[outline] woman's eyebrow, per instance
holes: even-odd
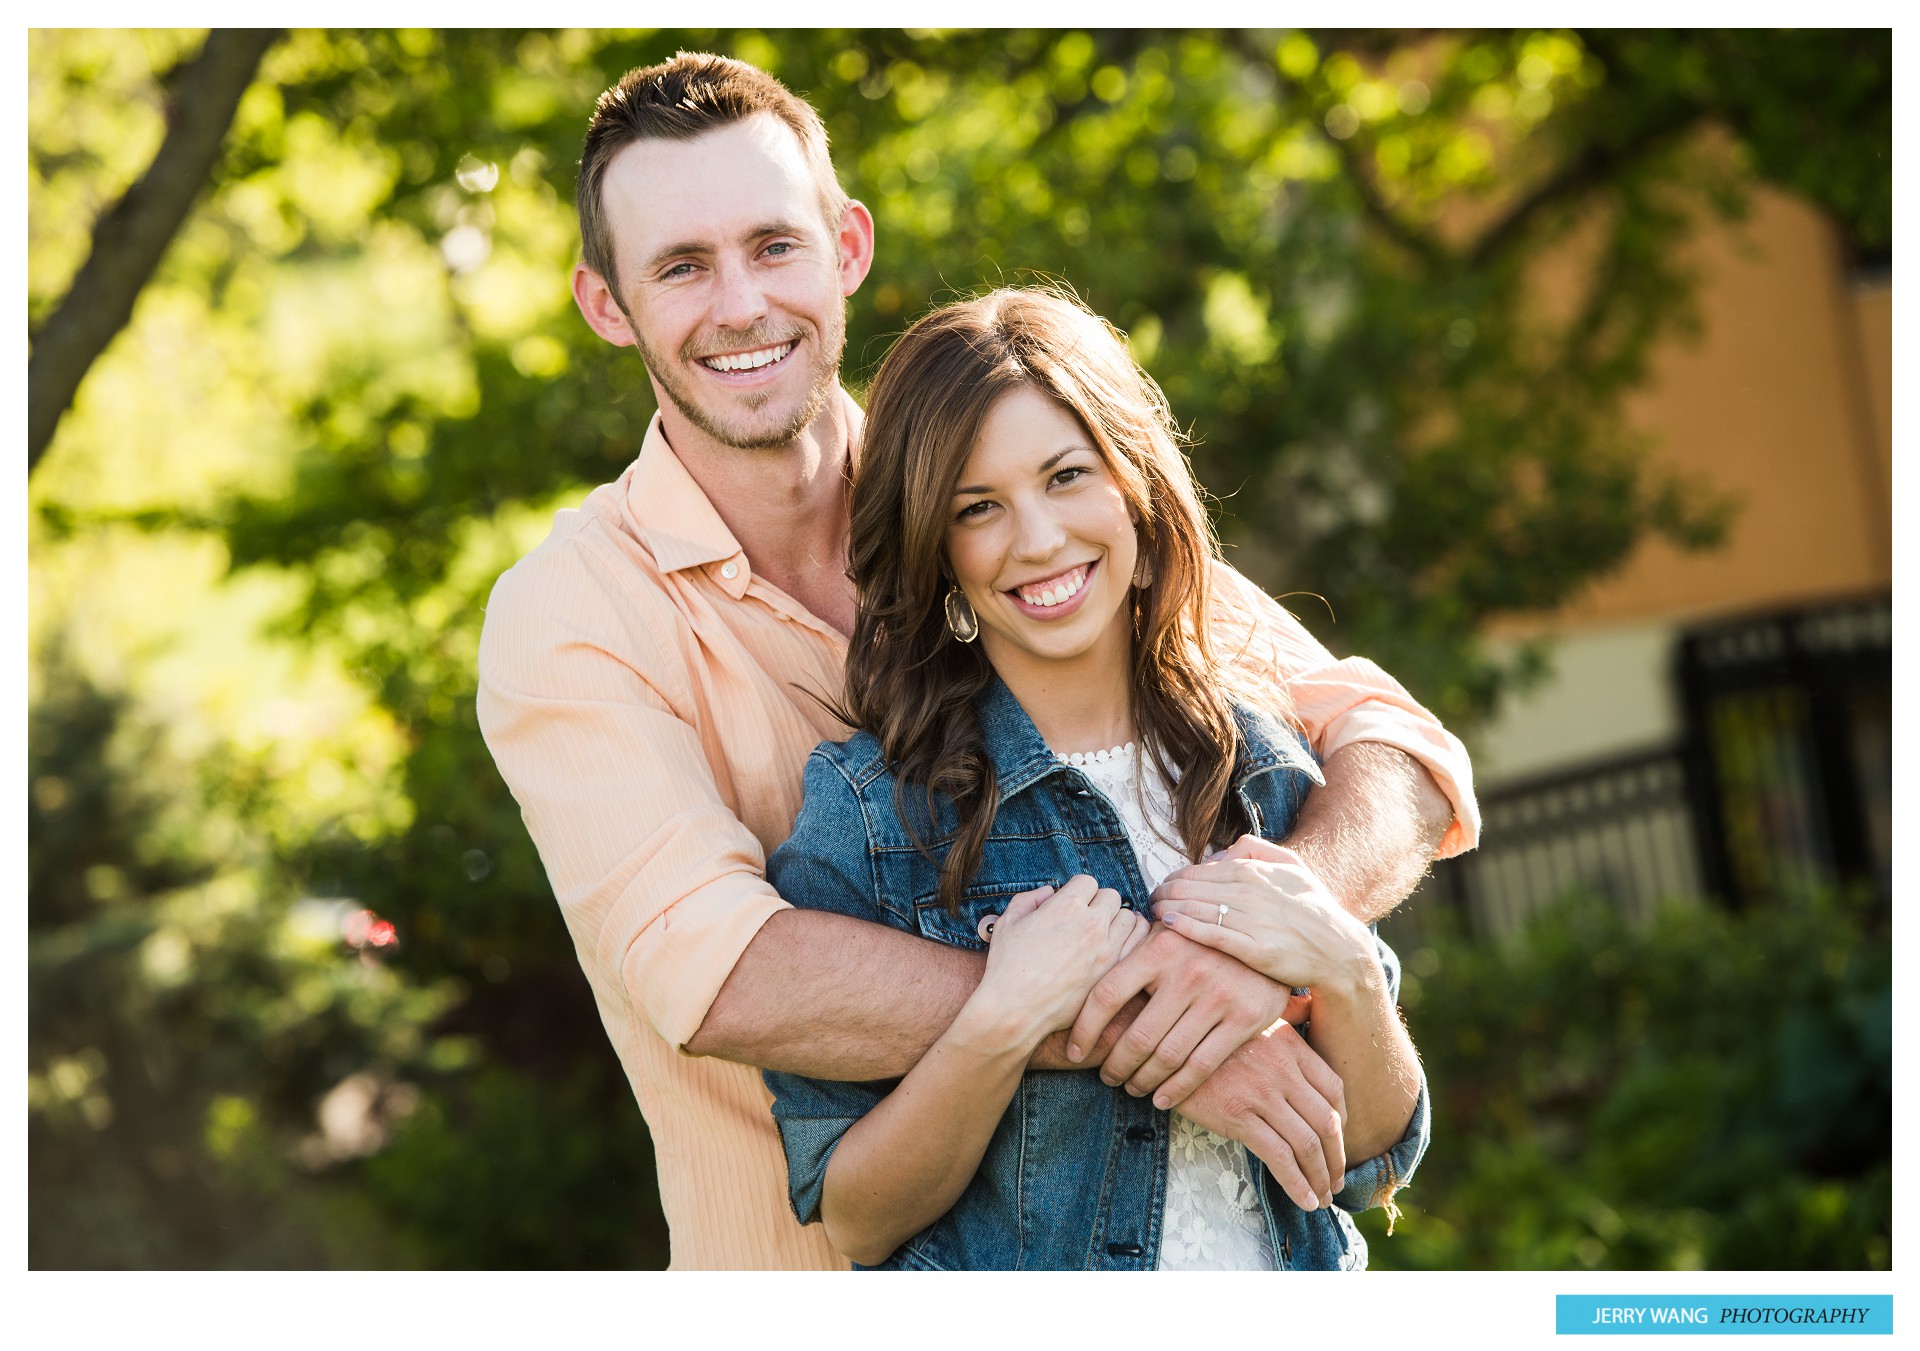
[[[1037,468],[1036,473],[1044,474],[1050,471],[1069,455],[1090,448],[1077,443],[1055,453],[1040,464]],[[991,486],[977,485],[956,486],[953,490],[954,495],[983,495],[995,491]]]

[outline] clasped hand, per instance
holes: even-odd
[[[1093,985],[1140,944],[1150,926],[1148,919],[1124,907],[1119,894],[1084,875],[1074,877],[1056,891],[1048,887],[1014,897],[1003,914],[982,924],[983,936],[989,939],[988,963],[976,996],[1008,1016],[1019,1018],[1020,1039],[1033,1043],[1072,1024]]]
[[[1163,925],[1146,934],[1138,929],[1124,936],[1119,959],[1093,980],[1069,1036],[1068,1058],[1081,1061],[1119,1011],[1143,990],[1150,997],[1099,1066],[1103,1080],[1138,1096],[1153,1093],[1156,1107],[1180,1106],[1190,1120],[1240,1141],[1265,1162],[1285,1191],[1305,1210],[1328,1202],[1344,1172],[1344,1090],[1339,1078],[1287,1022],[1304,1022],[1308,1001],[1286,988],[1305,979],[1278,983],[1215,945],[1191,940]],[[1205,884],[1228,883],[1250,911],[1254,902],[1246,887],[1309,887],[1339,910],[1312,873],[1247,873],[1218,866],[1243,862],[1257,850],[1269,864],[1274,846],[1250,836],[1203,864],[1174,875]],[[1075,877],[1057,894],[1045,889],[1016,897],[992,934],[992,951],[1053,907],[1052,900],[1072,892],[1076,904],[1061,909],[1077,926],[1092,903],[1119,905],[1118,894],[1098,889],[1091,878]],[[1040,943],[1024,944],[1020,967],[1044,958]],[[1056,987],[1062,995],[1077,981],[1070,978]],[[1070,962],[1077,978],[1088,966]]]

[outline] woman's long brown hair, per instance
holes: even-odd
[[[851,573],[859,599],[841,715],[876,735],[896,772],[895,806],[923,853],[932,853],[907,811],[906,785],[924,789],[929,823],[937,792],[949,796],[958,816],[957,834],[940,871],[939,899],[953,912],[979,864],[996,806],[996,782],[972,702],[993,676],[981,646],[956,642],[946,626],[944,599],[952,584],[945,551],[951,496],[987,412],[1010,391],[1027,386],[1048,394],[1082,423],[1136,518],[1141,558],[1152,566],[1150,586],[1133,588],[1132,715],[1137,739],[1172,784],[1176,827],[1190,859],[1225,844],[1244,826],[1230,792],[1238,738],[1231,696],[1250,697],[1283,716],[1290,711],[1278,690],[1243,690],[1215,658],[1207,622],[1218,549],[1162,392],[1133,359],[1119,332],[1068,296],[1044,289],[1005,288],[931,312],[899,339],[881,365],[870,392],[861,454],[851,497]]]

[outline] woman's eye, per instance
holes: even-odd
[[[993,505],[986,501],[977,501],[961,509],[955,516],[955,521],[964,521],[976,518],[984,514]]]
[[[1070,466],[1057,471],[1052,479],[1055,484],[1063,484],[1070,483],[1085,475],[1091,471],[1083,467],[1074,467]]]

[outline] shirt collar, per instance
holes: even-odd
[[[672,572],[705,567],[723,589],[736,598],[744,594],[750,579],[750,568],[744,550],[666,439],[660,414],[654,413],[627,486],[627,509],[642,539],[663,571]],[[843,388],[838,391],[856,454],[864,414]],[[733,575],[726,575],[727,565],[733,565]]]
[[[996,776],[997,802],[1001,804],[1051,773],[1067,768],[1046,744],[1028,714],[996,674],[974,700],[985,746]],[[1274,722],[1269,716],[1237,702],[1232,709],[1240,732],[1234,775],[1236,789],[1257,773],[1283,766],[1302,770],[1315,784],[1325,784],[1322,772],[1298,735]]]

